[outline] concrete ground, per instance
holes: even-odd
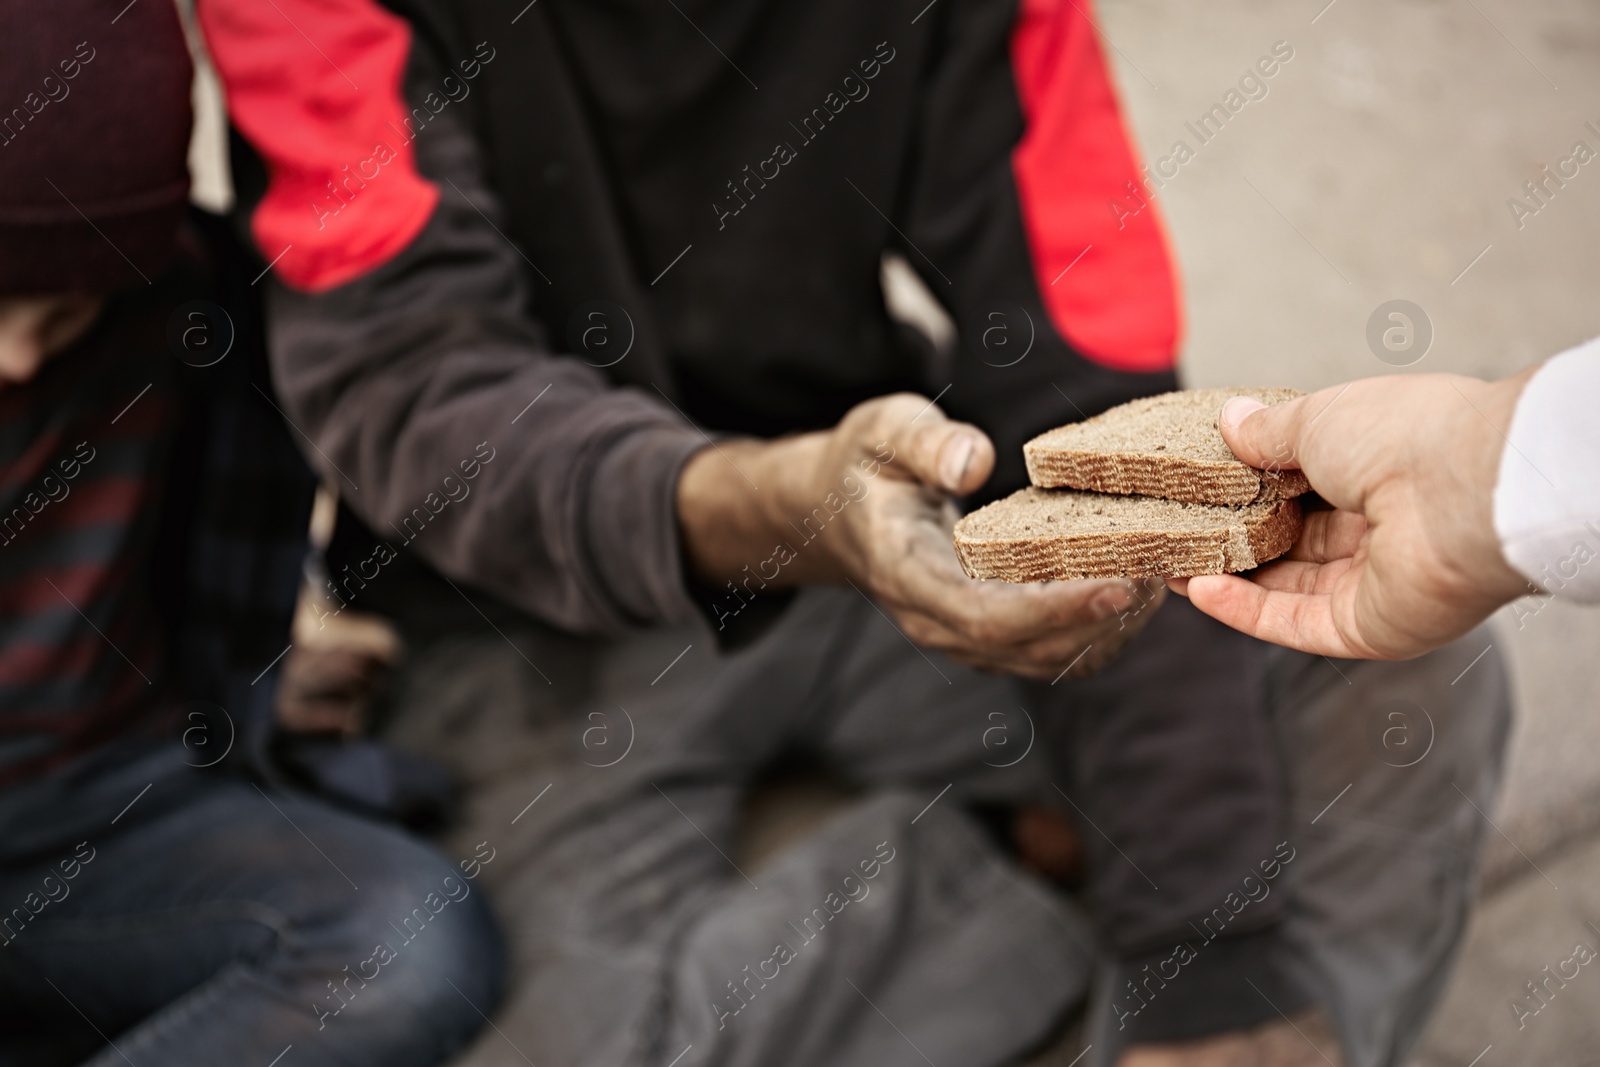
[[[1194,385],[1281,384],[1311,389],[1355,377],[1418,371],[1502,376],[1600,332],[1600,161],[1584,166],[1560,188],[1549,182],[1541,206],[1522,187],[1584,143],[1600,153],[1600,5],[1579,0],[1220,0],[1198,5],[1159,0],[1100,0],[1100,26],[1148,162],[1170,156],[1181,139],[1195,154],[1157,194],[1185,272],[1189,321],[1184,367]],[[1600,1064],[1600,961],[1588,966],[1519,1031],[1511,1004],[1545,965],[1557,969],[1580,941],[1600,951],[1599,868],[1600,790],[1600,612],[1529,600],[1501,612],[1501,642],[1513,664],[1520,715],[1480,907],[1455,983],[1415,1062],[1419,1067]],[[1420,305],[1432,327],[1431,348],[1407,372],[1380,360],[1366,341],[1368,319],[1392,298]],[[1187,127],[1218,102],[1277,41],[1294,56],[1205,145]],[[1512,212],[1513,196],[1538,212]]]
[[[1478,1066],[1592,1067],[1600,1063],[1600,943],[1600,835],[1590,835],[1541,858],[1521,876],[1485,896],[1474,919],[1462,963],[1413,1067],[1462,1067],[1476,1060]]]

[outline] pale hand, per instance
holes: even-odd
[[[1336,509],[1308,513],[1303,532],[1286,557],[1256,570],[1252,576],[1214,575],[1167,582],[1208,615],[1263,640],[1329,656],[1389,659],[1413,657],[1462,635],[1501,605],[1528,591],[1528,584],[1504,559],[1492,524],[1492,496],[1501,453],[1517,397],[1529,373],[1495,384],[1458,376],[1399,376],[1357,381],[1268,408],[1246,398],[1233,398],[1222,411],[1221,434],[1240,459],[1262,469],[1302,469],[1316,492]]]

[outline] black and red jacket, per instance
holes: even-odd
[[[680,562],[672,494],[678,470],[711,432],[771,435],[829,425],[860,399],[916,388],[994,436],[1000,461],[990,494],[1022,483],[1021,443],[1035,432],[1171,386],[1180,323],[1174,270],[1155,210],[1120,212],[1140,174],[1085,0],[675,0],[393,0],[201,0],[200,15],[236,126],[260,161],[239,160],[236,177],[257,249],[274,274],[269,298],[275,375],[288,414],[347,501],[381,536],[405,542],[435,567],[568,631],[594,632],[694,615]],[[881,258],[901,252],[957,323],[958,344],[942,357],[890,321],[879,282]],[[489,453],[470,485],[462,472]]]

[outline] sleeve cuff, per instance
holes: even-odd
[[[1547,593],[1582,603],[1600,603],[1600,481],[1593,472],[1600,466],[1600,425],[1592,411],[1594,397],[1600,394],[1600,338],[1553,357],[1529,379],[1517,404],[1501,458],[1493,500],[1494,527],[1506,559],[1517,571]]]
[[[584,516],[589,553],[599,579],[622,614],[637,625],[664,622],[688,624],[701,618],[690,596],[685,578],[676,508],[676,486],[683,467],[693,454],[708,445],[704,435],[686,426],[657,426],[630,433],[612,446],[596,466]]]

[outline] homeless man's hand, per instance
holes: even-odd
[[[994,463],[993,445],[975,426],[951,421],[924,396],[896,394],[861,403],[832,430],[765,442],[734,441],[700,451],[684,467],[676,497],[687,557],[698,575],[716,586],[730,580],[740,585],[759,571],[760,580],[776,586],[850,583],[880,606],[911,641],[981,669],[1053,680],[1070,666],[1071,678],[1089,674],[1110,662],[1153,612],[1164,590],[1142,591],[1124,580],[1013,584],[969,579],[959,567],[950,536],[956,513],[949,497],[973,492],[987,480]]]
[[[295,645],[284,661],[277,692],[276,720],[280,727],[291,733],[338,735],[347,739],[361,735],[371,702],[387,666],[383,658],[357,646],[322,645],[317,646]]]

